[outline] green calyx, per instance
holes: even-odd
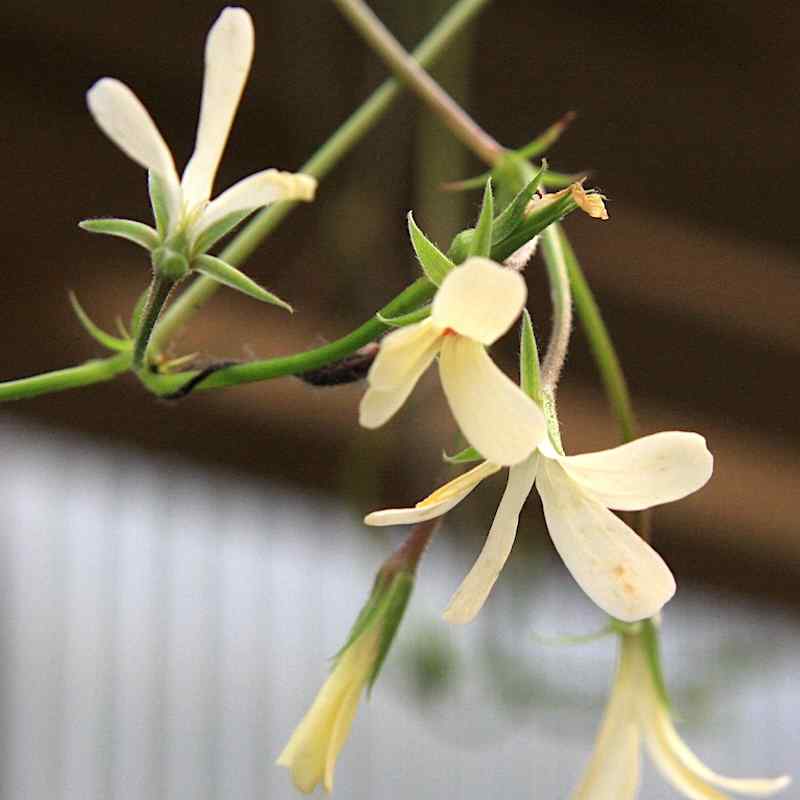
[[[151,252],[151,260],[155,274],[164,279],[175,283],[185,277],[190,271],[190,265],[185,246],[185,240],[175,238],[161,245]]]
[[[382,569],[378,573],[370,596],[358,616],[348,636],[346,643],[334,657],[334,664],[362,635],[379,628],[379,641],[377,653],[370,671],[367,685],[370,690],[377,679],[403,617],[414,586],[414,574],[405,570],[398,571]]]

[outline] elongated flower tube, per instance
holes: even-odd
[[[378,676],[398,629],[412,592],[416,567],[436,527],[436,523],[425,523],[416,526],[406,541],[386,560],[377,574],[372,592],[354,624],[347,641],[336,658],[332,672],[277,760],[277,764],[289,768],[295,786],[302,792],[311,793],[321,782],[328,792],[332,791],[336,761],[346,741],[355,716],[360,698],[365,689],[370,690]]]
[[[659,555],[610,509],[634,511],[679,499],[701,488],[712,475],[713,458],[699,434],[673,431],[653,434],[612,449],[576,456],[559,456],[545,439],[533,454],[510,469],[507,486],[480,556],[449,603],[443,617],[453,623],[469,623],[482,607],[512,549],[522,508],[535,483],[541,499],[548,531],[564,563],[582,589],[605,612],[628,623],[654,616],[674,594],[675,583],[671,572]],[[370,513],[365,519],[366,524],[380,526],[413,523],[441,516],[463,500],[482,480],[502,468],[488,460],[453,480],[410,509],[391,509]]]
[[[387,335],[368,375],[369,388],[360,404],[360,422],[364,427],[375,428],[387,422],[403,404],[423,373],[438,355],[440,375],[444,391],[457,423],[468,441],[493,463],[507,465],[519,463],[529,455],[545,432],[545,418],[534,402],[493,363],[485,349],[509,329],[520,314],[526,299],[527,291],[522,276],[485,258],[472,257],[445,277],[433,301],[430,317]]]
[[[152,195],[158,226],[157,239],[163,242],[182,237],[178,250],[187,250],[192,257],[209,248],[208,239],[217,240],[221,225],[225,232],[251,212],[276,201],[289,199],[312,200],[317,181],[311,176],[267,169],[243,179],[210,202],[211,192],[217,170],[251,65],[254,48],[253,24],[247,11],[240,8],[226,8],[210,30],[205,48],[205,71],[200,114],[194,151],[180,179],[171,153],[150,115],[134,93],[124,84],[114,78],[103,78],[96,82],[87,95],[88,106],[97,124],[123,152],[150,172]],[[110,232],[90,223],[87,229],[103,233]]]
[[[666,780],[679,792],[692,800],[725,800],[727,796],[719,790],[757,797],[765,797],[780,791],[790,783],[788,775],[772,779],[738,779],[721,776],[705,766],[680,738],[675,728],[660,681],[660,666],[643,629],[641,633],[621,634],[619,659],[616,676],[592,757],[571,800],[633,800],[637,795],[639,785],[640,749],[642,738],[653,761]],[[651,627],[651,636],[657,635]]]

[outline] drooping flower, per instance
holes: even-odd
[[[210,30],[205,48],[205,71],[200,114],[194,151],[180,179],[171,153],[147,110],[127,86],[114,78],[103,78],[96,82],[87,95],[89,109],[100,128],[123,152],[150,172],[152,193],[159,231],[135,230],[128,225],[131,239],[145,246],[148,239],[161,244],[181,236],[181,249],[193,257],[203,252],[249,213],[274,202],[287,199],[312,200],[317,182],[312,176],[267,169],[244,178],[210,202],[213,183],[250,68],[254,47],[254,33],[250,15],[243,8],[226,8]],[[90,231],[125,236],[98,221],[88,221],[84,226]]]
[[[469,442],[494,463],[505,465],[515,464],[526,458],[546,430],[543,414],[533,401],[493,363],[485,349],[509,330],[523,308],[527,293],[524,281],[520,275],[484,258],[472,257],[445,277],[433,301],[430,317],[400,329],[386,336],[368,375],[369,388],[360,404],[360,423],[373,429],[387,422],[406,400],[422,374],[438,355],[440,376],[445,394],[459,427]]]
[[[339,754],[346,741],[356,713],[361,694],[367,683],[379,651],[380,631],[376,626],[356,639],[339,658],[332,673],[323,686],[311,707],[292,735],[276,763],[290,769],[295,786],[302,792],[311,793],[321,781],[328,792],[332,791],[335,765]]]
[[[345,645],[337,656],[333,670],[309,710],[295,730],[276,763],[290,769],[294,784],[301,791],[310,794],[320,782],[328,792],[332,791],[336,760],[347,739],[363,690],[372,689],[396,634],[413,590],[416,567],[436,527],[435,522],[416,526],[406,541],[386,560],[377,574],[372,592],[355,622]]]
[[[507,486],[480,556],[449,603],[444,615],[449,622],[469,623],[482,607],[512,549],[522,508],[535,483],[541,499],[548,531],[564,563],[582,589],[601,608],[615,618],[631,623],[655,615],[676,591],[672,573],[659,555],[611,510],[635,511],[679,499],[701,488],[712,475],[713,458],[699,434],[673,431],[654,434],[608,450],[574,456],[559,456],[545,439],[534,453],[510,469]],[[413,523],[441,516],[463,500],[482,480],[502,468],[488,460],[446,484],[412,508],[383,510],[366,515],[365,523],[378,526]]]
[[[692,800],[725,800],[726,795],[717,790],[725,790],[750,796],[764,797],[780,791],[791,782],[788,776],[771,779],[735,779],[718,775],[703,764],[686,745],[676,731],[664,693],[654,673],[660,666],[648,652],[644,631],[620,634],[620,653],[616,676],[592,757],[571,800],[634,800],[639,787],[640,747],[643,738],[651,758],[662,774],[678,791]]]

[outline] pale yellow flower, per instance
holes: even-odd
[[[267,169],[243,179],[210,202],[212,187],[217,170],[251,65],[254,48],[253,24],[247,11],[241,8],[226,8],[209,31],[205,51],[205,70],[201,107],[194,152],[180,179],[177,173],[172,154],[148,112],[136,96],[126,85],[115,79],[103,78],[96,82],[87,95],[89,109],[100,128],[127,155],[160,179],[168,220],[165,236],[181,233],[185,235],[190,246],[207,230],[230,215],[250,211],[280,200],[291,199],[312,200],[317,182],[312,176]]]
[[[532,455],[510,469],[507,485],[481,554],[451,600],[444,617],[452,623],[470,622],[482,607],[512,549],[522,508],[535,483],[541,499],[548,531],[564,563],[582,589],[601,608],[615,618],[631,623],[655,615],[676,591],[672,573],[659,555],[610,509],[633,511],[680,499],[703,486],[711,476],[713,460],[701,435],[674,431],[651,435],[609,450],[574,456],[559,456],[545,438]],[[483,479],[502,469],[499,465],[487,460],[434,492],[412,508],[377,511],[366,516],[366,524],[380,526],[415,523],[440,516],[462,501]]]
[[[750,796],[763,797],[780,791],[791,782],[788,776],[771,779],[735,779],[718,775],[703,764],[679,737],[664,699],[655,681],[642,634],[621,635],[620,654],[616,677],[592,757],[571,800],[634,800],[639,787],[640,747],[642,738],[651,757],[663,776],[681,793],[692,800],[725,800],[726,796],[719,789]]]
[[[434,299],[429,319],[402,328],[386,336],[368,375],[369,387],[360,404],[360,422],[364,427],[375,428],[387,422],[403,404],[424,372],[438,355],[442,385],[455,419],[467,440],[495,464],[508,465],[520,462],[529,455],[545,432],[544,416],[536,404],[493,363],[485,349],[507,331],[522,311],[528,293],[521,275],[484,258],[472,257],[447,274]]]
[[[372,674],[380,650],[381,628],[374,625],[354,641],[339,658],[333,671],[321,689],[310,709],[297,727],[276,763],[290,769],[294,784],[301,792],[310,793],[321,781],[328,792],[332,791],[336,760],[347,738],[356,713],[360,697]]]

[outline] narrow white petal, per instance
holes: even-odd
[[[103,78],[96,82],[87,94],[88,107],[97,124],[110,139],[129,157],[161,178],[166,192],[171,220],[181,206],[179,183],[172,156],[152,118],[137,97],[126,85],[115,79]]]
[[[443,342],[440,359],[440,371],[443,388],[455,418],[466,439],[489,461],[506,466],[518,463],[528,457],[545,434],[546,424],[542,412],[534,402],[494,364],[482,345],[475,341],[459,335],[446,335]]]
[[[254,47],[254,33],[252,21],[248,12],[240,8],[225,8],[207,36],[205,52],[205,70],[200,115],[194,152],[183,174],[182,183],[187,213],[209,199],[214,179],[251,65]]]
[[[489,462],[484,462],[441,487],[412,508],[400,509],[388,509],[370,513],[363,519],[366,524],[374,526],[383,526],[407,524],[414,524],[436,518],[446,513],[464,499],[482,480],[498,471],[500,467]]]
[[[390,390],[406,382],[409,372],[415,369],[420,358],[429,351],[434,344],[438,344],[442,332],[428,319],[398,329],[381,339],[379,351],[369,371],[367,378],[370,387],[381,390]]]
[[[703,437],[695,433],[672,431],[647,436],[615,448],[593,453],[558,458],[569,475],[598,500],[608,507],[620,510],[638,510],[679,499],[697,490],[709,480],[713,467],[713,457],[707,448]]]
[[[675,584],[672,574],[660,556],[629,527],[604,506],[583,492],[582,488],[569,477],[557,462],[543,458],[538,472],[536,484],[541,497],[546,521],[551,538],[566,566],[580,586],[597,605],[613,617],[628,622],[637,621],[655,615],[674,594]]]
[[[316,179],[307,175],[284,172],[273,169],[268,169],[252,175],[238,182],[220,195],[205,208],[194,228],[198,234],[230,214],[237,212],[254,210],[281,200],[302,200],[309,201],[313,199],[317,183]]]
[[[519,316],[525,303],[527,291],[523,278],[514,270],[503,268],[486,258],[472,257],[461,266],[448,273],[434,299],[432,309],[432,318],[441,328],[449,328],[462,335],[487,345],[491,344],[506,332]]]
[[[507,486],[483,548],[475,563],[450,601],[443,615],[447,622],[460,624],[470,622],[481,609],[509,556],[515,539],[521,510],[534,484],[539,458],[538,453],[534,453],[526,460],[510,469]]]
[[[686,767],[666,745],[653,734],[649,726],[646,730],[645,739],[650,756],[666,780],[670,783],[682,794],[691,800],[729,800],[728,796],[723,794],[701,779]]]
[[[679,736],[666,709],[659,705],[651,718],[651,734],[654,738],[654,747],[667,750],[691,773],[699,780],[722,789],[749,796],[764,797],[774,794],[788,786],[792,782],[788,775],[772,779],[737,779],[720,775],[711,770],[693,753]]]

